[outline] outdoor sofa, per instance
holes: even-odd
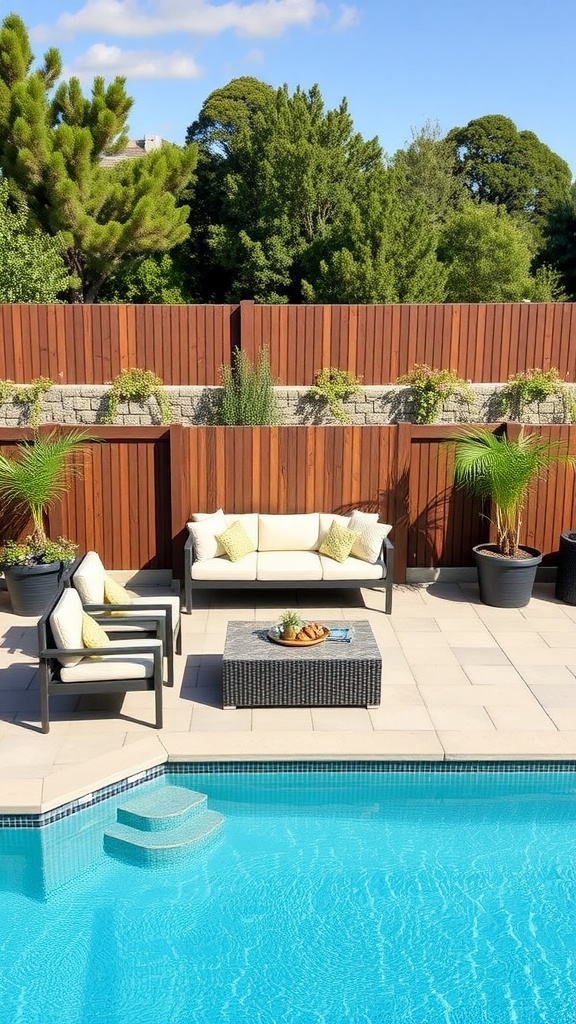
[[[392,600],[394,547],[388,536],[391,525],[378,523],[378,514],[355,511],[346,516],[329,513],[281,514],[226,514],[220,509],[213,514],[195,513],[187,524],[189,535],[185,544],[184,588],[186,613],[192,613],[194,591],[201,589],[271,589],[377,588],[385,591],[385,613],[391,614]],[[342,537],[342,530],[357,534],[349,554],[341,560],[325,552],[330,536]],[[230,535],[241,540],[237,548],[229,540]]]

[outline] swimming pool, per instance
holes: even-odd
[[[102,852],[102,832],[131,794],[97,794],[93,805],[40,828],[5,828],[0,831],[0,1007],[5,1024],[407,1024],[568,1024],[576,1018],[576,765],[518,765],[294,764],[285,765],[182,765],[141,784],[145,792],[173,784],[208,793],[210,807],[226,816],[219,836],[172,865],[150,868],[126,865]]]

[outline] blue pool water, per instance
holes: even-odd
[[[147,868],[126,865],[102,852],[102,832],[131,794],[125,793],[40,829],[0,829],[0,1019],[6,1024],[447,1024],[572,1024],[576,1019],[576,770],[518,772],[412,770],[328,771],[222,771],[207,771],[162,776],[131,795],[173,784],[208,793],[210,807],[226,815],[220,835],[171,867]]]

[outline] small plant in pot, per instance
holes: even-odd
[[[58,436],[54,433],[47,436],[36,435],[32,441],[23,443],[16,459],[0,455],[0,500],[4,505],[4,514],[20,523],[32,519],[33,533],[22,541],[8,540],[0,549],[0,567],[4,574],[13,609],[16,614],[31,616],[42,614],[56,595],[76,556],[77,545],[63,537],[51,541],[46,534],[44,522],[46,513],[67,490],[67,472],[79,472],[72,458],[83,451],[90,436],[80,431]]]
[[[279,625],[281,637],[286,640],[294,640],[297,634],[302,627],[303,621],[299,613],[293,610],[288,610],[281,614]]]
[[[560,463],[575,468],[576,460],[567,454],[565,442],[548,440],[539,434],[520,431],[516,439],[494,434],[487,428],[474,428],[460,432],[450,440],[454,447],[454,482],[457,487],[465,487],[472,495],[492,501],[496,543],[478,545],[473,550],[477,567],[480,597],[483,603],[498,607],[520,608],[528,604],[542,554],[536,549],[520,544],[522,515],[530,488],[545,477]]]

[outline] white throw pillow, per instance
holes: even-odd
[[[220,510],[199,523],[192,523],[189,527],[193,540],[196,560],[202,561],[221,556],[225,554],[224,548],[217,539],[216,535],[224,532],[227,526],[224,513]]]
[[[191,532],[191,528],[194,523],[202,522],[210,518],[215,515],[223,514],[223,509],[219,508],[213,513],[205,513],[199,512],[193,513],[190,521],[186,523],[187,528],[189,532]]]
[[[379,558],[384,540],[392,529],[391,525],[369,522],[353,514],[349,528],[360,534],[352,546],[351,555],[366,562],[375,563]]]

